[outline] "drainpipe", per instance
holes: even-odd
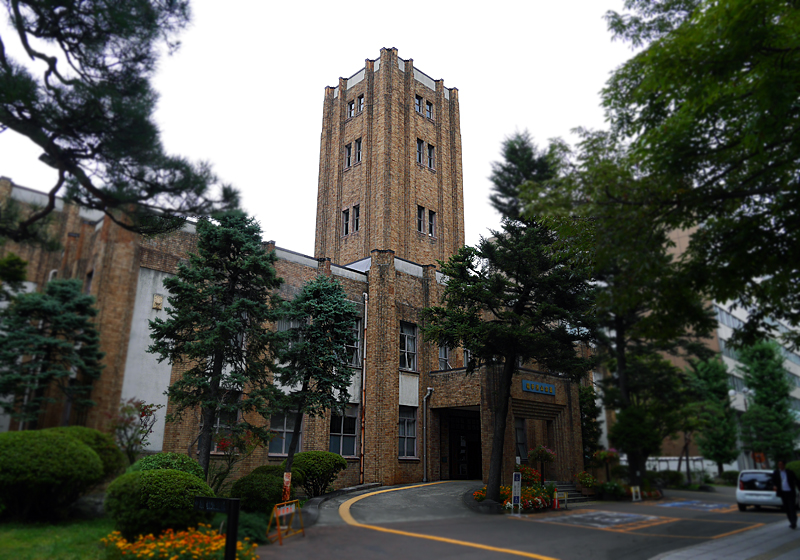
[[[423,474],[423,482],[428,482],[427,471],[427,418],[428,400],[435,388],[427,387],[427,392],[423,400]]]
[[[366,381],[365,377],[366,365],[367,328],[368,306],[368,293],[362,293],[364,304],[364,311],[362,357],[361,388],[361,410],[360,433],[360,446],[359,461],[360,467],[359,483],[364,485],[364,471],[365,464],[364,453],[365,447],[364,443],[365,435],[366,388]]]

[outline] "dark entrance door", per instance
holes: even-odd
[[[480,415],[478,411],[450,410],[449,417],[449,448],[450,478],[470,480],[482,478]]]

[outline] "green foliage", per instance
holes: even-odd
[[[341,285],[337,280],[320,275],[304,285],[301,291],[284,309],[283,318],[294,326],[282,334],[286,343],[281,353],[281,362],[285,365],[276,372],[276,378],[283,387],[299,386],[300,390],[281,396],[279,406],[285,413],[298,412],[298,420],[295,424],[286,462],[287,471],[291,469],[302,423],[302,415],[317,416],[325,414],[328,409],[339,410],[347,405],[349,388],[354,370],[348,366],[347,345],[352,346],[356,340],[355,325],[358,318],[355,307],[348,299]]]
[[[79,439],[61,432],[45,430],[0,433],[0,501],[5,507],[5,514],[24,520],[51,519],[62,514],[65,508],[76,500],[89,488],[103,478],[103,464],[97,453]]]
[[[338,474],[347,468],[347,461],[341,456],[335,453],[320,451],[307,451],[295,455],[293,467],[301,472],[303,479],[302,486],[308,498],[316,497],[326,493]]]
[[[596,336],[593,315],[594,291],[583,271],[555,252],[556,234],[542,223],[505,220],[502,232],[494,232],[491,240],[484,239],[477,247],[464,247],[442,265],[442,272],[449,278],[445,288],[443,305],[423,310],[425,325],[423,329],[426,340],[453,348],[462,347],[469,350],[472,358],[466,371],[471,372],[482,365],[493,389],[489,404],[495,419],[487,485],[487,499],[499,501],[502,450],[512,379],[520,362],[536,362],[537,367],[561,373],[578,380],[592,367],[593,361],[580,352],[580,346]]]
[[[729,470],[727,471],[723,471],[720,477],[724,484],[729,485],[737,485],[738,479],[740,472],[733,470]],[[800,463],[798,463],[797,467],[800,467]]]
[[[239,541],[249,540],[251,543],[268,544],[267,532],[269,520],[269,515],[257,512],[239,511],[238,531],[237,532]],[[222,534],[226,534],[227,528],[227,514],[216,514],[212,522],[212,527],[219,529]]]
[[[520,186],[529,181],[544,181],[550,179],[553,175],[546,153],[539,150],[527,130],[522,133],[518,132],[506,138],[502,143],[501,152],[504,162],[492,162],[492,172],[490,177],[493,192],[490,196],[490,201],[493,207],[503,216],[510,219],[520,219],[522,212],[522,206],[520,198]]]
[[[52,428],[46,431],[62,432],[81,441],[90,447],[99,457],[102,462],[103,468],[103,480],[119,472],[125,465],[125,458],[123,453],[115,443],[111,436],[95,429],[81,426],[70,426],[68,427],[62,427]]]
[[[41,162],[56,170],[58,179],[50,190],[51,197],[47,206],[20,211],[15,220],[0,220],[0,236],[20,240],[36,237],[41,221],[54,211],[57,194],[88,208],[99,209],[122,227],[146,233],[173,229],[183,223],[186,216],[207,215],[215,206],[236,204],[237,195],[229,186],[221,186],[220,201],[214,200],[208,191],[218,183],[207,164],[193,165],[184,159],[166,154],[153,116],[158,96],[150,84],[162,48],[177,49],[176,34],[190,23],[188,1],[123,0],[112,2],[64,0],[56,9],[51,3],[34,0],[23,2],[7,0],[2,3],[7,7],[14,32],[3,37],[3,41],[19,41],[20,60],[12,58],[11,50],[0,49],[0,129],[36,146]]]
[[[730,403],[727,366],[718,358],[707,361],[696,361],[691,363],[691,369],[687,371],[696,399],[689,411],[697,420],[697,433],[696,440],[702,456],[717,463],[720,476],[722,472],[722,465],[734,461],[739,453],[737,446],[738,434],[738,424],[735,412]]]
[[[787,463],[786,462],[785,468],[793,471],[800,481],[800,461],[792,461]]]
[[[98,545],[99,541],[113,531],[113,522],[106,517],[90,519],[70,519],[56,524],[48,523],[23,523],[5,522],[0,525],[0,549],[4,558],[16,560],[40,560],[44,559],[61,560],[108,560],[102,548]]]
[[[800,102],[800,36],[797,32],[800,18],[796,5],[779,0],[731,0],[724,2],[693,0],[628,0],[624,6],[633,13],[609,13],[609,25],[616,37],[644,47],[614,72],[602,95],[614,136],[631,139],[638,170],[660,179],[658,188],[613,201],[617,207],[635,206],[670,228],[697,228],[685,253],[697,286],[717,301],[733,301],[749,309],[748,323],[735,336],[748,345],[770,331],[770,317],[795,325],[800,321],[800,291],[796,290],[797,264],[800,260],[800,232],[795,217],[800,198],[797,175],[800,164]],[[797,341],[797,330],[786,333]]]
[[[622,485],[616,482],[612,481],[608,481],[596,487],[596,491],[600,492],[603,496],[603,498],[610,497],[611,499],[618,500],[622,499],[625,495],[625,490]]]
[[[274,265],[276,258],[274,252],[267,253],[261,241],[261,229],[257,222],[238,210],[217,216],[214,220],[202,219],[197,224],[197,253],[189,255],[188,262],[179,265],[177,275],[166,279],[163,283],[169,292],[166,321],[158,318],[150,322],[152,344],[147,351],[157,354],[160,362],[166,360],[171,364],[187,364],[187,368],[168,390],[168,396],[177,411],[166,420],[179,420],[185,410],[201,409],[202,425],[198,441],[199,462],[207,474],[217,415],[225,415],[230,430],[239,433],[249,430],[264,443],[271,438],[268,430],[247,420],[255,413],[266,420],[272,415],[274,395],[270,371],[274,369],[273,358],[279,335],[264,325],[277,321],[279,301],[273,293],[283,281],[276,276]],[[240,398],[246,389],[246,397]]]
[[[685,486],[685,475],[681,471],[666,470],[658,472],[658,474],[662,481],[662,483],[665,487],[674,488],[679,488]]]
[[[602,435],[601,421],[599,419],[602,408],[598,403],[598,399],[593,386],[583,386],[579,388],[579,400],[581,424],[581,433],[583,448],[583,461],[585,467],[592,464],[594,453],[600,449],[599,441]]]
[[[131,397],[126,401],[120,403],[119,409],[115,414],[105,413],[111,422],[110,427],[127,458],[129,464],[133,464],[138,456],[147,444],[147,440],[157,420],[156,413],[159,409],[164,408],[163,404],[154,405]]]
[[[244,512],[259,513],[269,516],[275,504],[282,502],[283,477],[268,475],[254,474],[252,473],[235,481],[230,491],[231,498],[240,498],[240,507]]]
[[[205,477],[201,466],[198,461],[186,455],[172,452],[164,452],[144,457],[129,467],[127,472],[136,472],[160,469],[170,469],[177,470],[191,474],[203,480]]]
[[[744,377],[744,384],[756,393],[741,418],[742,428],[742,439],[746,449],[755,452],[765,452],[773,462],[793,457],[794,443],[800,433],[800,427],[794,422],[789,399],[790,388],[786,371],[783,367],[783,358],[776,343],[762,341],[752,346],[746,347],[739,352],[740,370]]]
[[[27,262],[23,260],[13,253],[10,253],[0,258],[0,302],[10,299],[12,294],[21,290],[22,284],[26,277],[26,270]],[[0,210],[0,217],[2,217],[2,210]],[[3,241],[0,237],[0,245]]]
[[[282,479],[285,472],[285,461],[278,465],[263,465],[254,469],[250,474],[257,475],[264,475],[277,476]],[[291,482],[292,486],[303,486],[305,480],[303,472],[294,467],[291,472],[292,474]]]
[[[99,334],[92,320],[97,314],[94,297],[83,293],[81,281],[72,279],[47,282],[44,293],[27,293],[16,296],[8,307],[0,312],[0,393],[13,397],[0,401],[5,412],[21,423],[28,423],[27,427],[34,427],[39,415],[47,404],[58,401],[52,394],[59,394],[66,401],[65,406],[80,410],[95,404],[89,398],[93,381],[99,377],[104,366],[99,362],[105,354],[100,351]]]
[[[154,470],[130,472],[119,477],[108,487],[105,503],[105,510],[115,523],[115,527],[128,541],[139,535],[152,533],[156,535],[162,531],[169,528],[180,530],[195,526],[199,523],[209,521],[211,517],[208,513],[194,509],[194,497],[199,496],[214,497],[213,491],[198,476],[172,469],[158,469]]]

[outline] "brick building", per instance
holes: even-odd
[[[368,60],[359,72],[325,89],[318,192],[315,256],[306,256],[266,243],[278,255],[277,272],[285,280],[280,294],[288,300],[318,273],[337,277],[360,312],[358,345],[350,354],[353,373],[349,406],[343,415],[303,419],[300,450],[335,450],[347,458],[348,468],[336,483],[341,486],[370,481],[388,484],[458,478],[486,478],[491,447],[490,388],[485,371],[466,375],[463,350],[443,348],[423,341],[421,309],[440,303],[444,279],[435,262],[447,258],[464,244],[463,199],[458,91],[416,69],[412,61],[399,58],[395,49],[382,49],[378,59]],[[124,231],[101,216],[70,205],[60,205],[53,233],[62,240],[65,251],[52,253],[8,243],[0,251],[14,251],[29,262],[30,290],[55,277],[84,278],[87,291],[98,297],[98,324],[107,365],[92,394],[97,404],[85,419],[86,425],[102,429],[118,403],[131,397],[166,405],[165,389],[180,374],[145,352],[149,342],[148,320],[164,315],[167,295],[162,282],[195,245],[193,228],[169,235],[144,238]],[[506,480],[510,478],[515,458],[540,442],[556,450],[558,459],[546,474],[549,479],[567,480],[582,468],[578,386],[561,377],[522,367],[513,387],[504,447]],[[197,433],[198,417],[164,425],[162,412],[150,449],[186,452]],[[270,426],[279,436],[242,466],[243,473],[260,464],[281,462],[288,443],[281,435],[291,432],[293,417],[272,417]],[[27,203],[44,196],[0,178],[0,200],[12,197]],[[0,429],[15,429],[11,422],[0,418]]]

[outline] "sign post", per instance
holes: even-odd
[[[512,491],[512,514],[515,508],[518,508],[517,515],[521,515],[521,480],[522,472],[513,472]]]
[[[291,484],[291,472],[284,472],[284,484],[283,488],[282,497],[283,502],[287,502],[290,500],[291,488],[290,490]]]
[[[236,560],[236,551],[238,536],[238,525],[240,501],[238,498],[219,498],[196,496],[194,500],[194,509],[211,512],[223,513],[227,514],[226,542],[225,549],[224,560]]]

